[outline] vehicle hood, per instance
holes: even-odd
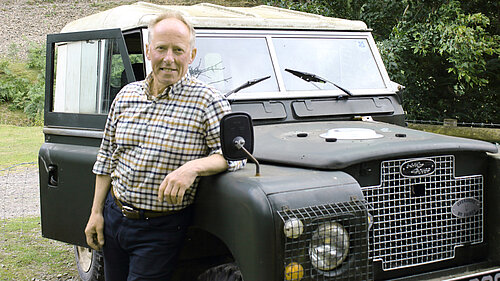
[[[344,168],[357,163],[373,160],[403,157],[407,157],[468,151],[497,153],[497,147],[493,144],[481,141],[442,135],[420,131],[381,122],[351,121],[333,121],[329,122],[292,123],[272,125],[262,125],[254,127],[255,143],[254,155],[259,161],[267,163],[276,163],[300,167],[332,170]],[[327,141],[322,135],[333,129],[371,129],[374,134],[372,139],[338,139],[331,138]]]

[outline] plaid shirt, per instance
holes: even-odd
[[[219,137],[219,122],[224,114],[230,112],[230,106],[226,99],[215,90],[187,74],[179,81],[156,98],[148,94],[153,77],[149,75],[145,80],[132,83],[124,87],[116,97],[110,109],[100,149],[93,170],[94,174],[111,176],[115,194],[120,200],[140,209],[159,211],[180,210],[193,202],[199,179],[187,190],[181,205],[172,205],[157,200],[157,193],[160,185],[166,175],[190,160],[201,158],[216,153],[222,153]],[[235,170],[241,167],[243,162],[229,161],[229,170]]]

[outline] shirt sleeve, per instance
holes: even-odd
[[[231,112],[231,108],[229,103],[221,94],[213,96],[215,97],[209,106],[206,113],[206,122],[207,134],[206,138],[207,144],[210,150],[210,155],[217,153],[222,155],[222,152],[220,138],[220,122],[223,116]],[[228,167],[228,171],[235,171],[245,166],[246,160],[241,161],[227,161]]]
[[[116,148],[115,136],[116,126],[116,108],[117,99],[115,99],[110,109],[107,119],[104,132],[103,137],[97,157],[96,161],[93,167],[93,173],[97,175],[111,175],[114,169],[113,165],[112,156]]]

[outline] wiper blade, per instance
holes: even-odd
[[[325,79],[314,74],[309,73],[290,69],[286,69],[284,70],[308,82],[329,83],[333,85],[345,93],[350,96],[354,95],[348,90],[332,82]]]
[[[270,78],[272,76],[268,76],[260,78],[259,78],[247,81],[247,82],[236,88],[232,90],[225,94],[225,96],[226,98],[232,94],[233,94],[243,89],[250,87],[254,85]]]
[[[313,82],[326,83],[327,81],[318,76],[314,74],[309,73],[295,70],[287,69],[284,70],[308,82]]]

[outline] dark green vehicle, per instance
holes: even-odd
[[[184,247],[175,280],[239,280],[240,276],[246,281],[315,280],[500,280],[500,157],[497,146],[490,143],[427,133],[406,128],[399,85],[390,80],[369,30],[363,22],[330,18],[265,6],[249,8],[229,8],[208,4],[189,6],[160,6],[146,3],[119,7],[69,23],[60,33],[48,35],[44,142],[39,154],[42,228],[43,236],[73,244],[79,272],[82,280],[103,280],[101,255],[87,248],[84,233],[92,202],[95,177],[91,171],[101,140],[107,112],[114,97],[123,85],[143,78],[152,69],[144,54],[148,21],[166,9],[179,9],[192,21],[197,30],[197,56],[189,72],[226,93],[234,112],[223,123],[224,152],[228,158],[247,157],[232,143],[244,140],[248,149],[259,162],[259,166],[250,161],[243,170],[202,178],[195,203],[195,218]]]

